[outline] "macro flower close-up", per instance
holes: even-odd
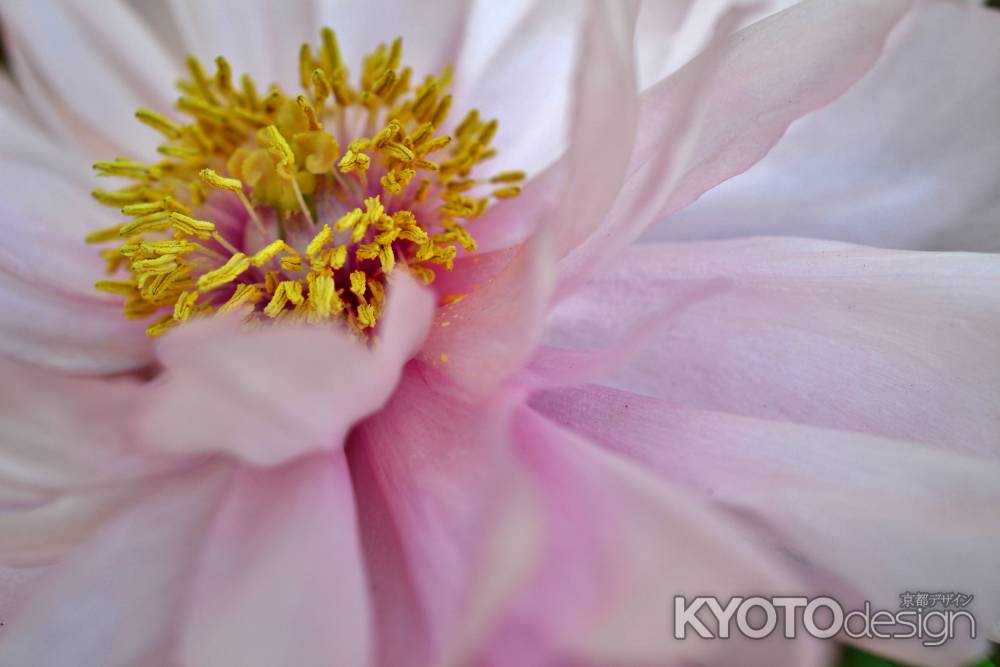
[[[0,0],[0,666],[361,666],[967,667],[1000,664],[1000,10],[972,0],[427,0]]]

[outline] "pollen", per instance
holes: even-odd
[[[89,234],[87,242],[113,245],[101,251],[110,275],[95,288],[124,298],[124,317],[153,320],[146,332],[156,337],[191,319],[238,312],[249,325],[278,321],[337,322],[364,339],[372,341],[392,273],[405,270],[427,284],[453,266],[457,256],[477,250],[473,232],[477,221],[493,202],[520,195],[524,172],[483,173],[483,164],[497,154],[491,145],[499,124],[473,110],[452,122],[451,70],[418,78],[403,62],[402,39],[380,45],[363,59],[356,76],[351,77],[332,29],[323,29],[317,49],[306,43],[299,50],[299,90],[288,92],[272,84],[262,95],[259,86],[246,74],[237,81],[226,58],[217,58],[213,75],[194,56],[187,59],[187,77],[179,82],[175,118],[141,108],[135,118],[162,137],[158,161],[148,163],[119,158],[94,164],[98,175],[126,180],[123,188],[93,192],[98,202],[119,209],[125,221]]]

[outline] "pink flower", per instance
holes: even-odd
[[[903,639],[861,642],[874,650],[923,664],[957,665],[981,655],[1000,608],[995,562],[1000,542],[1000,258],[974,252],[996,248],[1000,17],[957,2],[809,0],[755,22],[745,10],[671,4],[436,2],[433,7],[382,0],[349,9],[324,2],[103,3],[9,2],[1,12],[14,76],[0,87],[1,332],[0,549],[0,664],[97,665],[827,664],[834,646],[819,640],[673,640],[673,600],[676,595],[831,594],[847,607],[897,608],[899,594],[914,589],[970,593],[981,633],[931,649]],[[299,181],[308,154],[321,163],[330,144],[300,144],[316,126],[286,137],[277,109],[227,92],[225,68],[207,85],[190,75],[207,142],[142,187],[188,187],[173,203],[143,194],[159,233],[181,230],[176,242],[203,242],[208,257],[166,304],[141,293],[149,265],[111,251],[133,308],[156,306],[170,330],[152,340],[145,321],[122,318],[122,296],[94,291],[106,263],[84,236],[129,222],[89,198],[94,160],[156,160],[157,134],[132,119],[136,108],[152,109],[146,122],[180,138],[168,93],[188,49],[206,61],[224,52],[233,71],[297,91],[299,43],[315,40],[320,25],[336,26],[348,68],[379,43],[403,35],[405,60],[420,74],[454,64],[452,107],[483,110],[471,164],[494,144],[498,156],[461,175],[490,207],[460,216],[479,248],[464,250],[445,208],[464,187],[444,164],[418,166],[418,96],[389,100],[397,72],[388,46],[342,112],[321,105],[322,81],[305,101],[337,135],[336,162]],[[412,233],[411,247],[335,224],[376,193],[386,213],[359,212],[382,233]],[[250,329],[208,313],[239,301],[237,284],[255,322],[283,321]],[[440,209],[422,205],[405,165],[425,170]],[[199,178],[205,155],[232,157],[237,143],[247,155]],[[329,46],[305,68],[336,79]],[[499,191],[521,178],[489,178],[520,169],[529,173],[521,197]],[[442,259],[428,288],[413,278],[431,255]],[[388,129],[390,105],[407,98],[404,127]],[[238,106],[250,127],[224,151]],[[349,151],[372,158],[371,178],[351,170]],[[342,308],[316,282],[325,275],[341,290]],[[432,127],[462,137],[456,116]],[[342,241],[353,259],[338,265],[333,256]],[[291,248],[260,255],[279,235]],[[137,171],[119,161],[102,169],[113,174]],[[311,245],[326,223],[334,240]],[[501,120],[491,144],[487,116]],[[444,79],[427,96],[444,100]]]

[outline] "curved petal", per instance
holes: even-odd
[[[645,89],[657,83],[694,58],[711,40],[716,25],[728,11],[742,4],[737,0],[687,0],[683,2],[662,2],[658,0],[644,0],[641,7],[637,37],[637,57],[639,64],[641,89]],[[801,0],[759,0],[744,7],[740,27],[787,8]]]
[[[136,495],[128,508],[102,529],[96,536],[42,576],[10,617],[0,638],[0,663],[13,665],[34,664],[59,665],[93,664],[120,667],[139,664],[174,664],[172,630],[180,619],[186,595],[191,588],[185,584],[197,562],[200,545],[230,476],[220,466],[209,467],[172,479]]]
[[[751,542],[731,521],[670,486],[662,484],[637,467],[556,426],[524,407],[514,416],[514,433],[519,460],[537,489],[543,514],[543,559],[522,586],[490,639],[487,664],[586,664],[590,665],[659,664],[826,665],[827,649],[814,639],[788,642],[777,636],[761,641],[750,640],[702,641],[690,635],[683,641],[676,641],[670,631],[674,596],[741,595],[749,591],[793,591],[799,582],[775,569],[773,560]]]
[[[464,621],[462,611],[475,584],[475,566],[494,527],[496,512],[502,508],[502,485],[509,410],[505,397],[483,406],[441,392],[442,377],[433,370],[416,363],[407,369],[395,394],[383,410],[361,424],[352,435],[348,449],[358,502],[363,544],[371,578],[377,631],[378,665],[439,664]]]
[[[6,4],[2,13],[10,42],[13,68],[38,114],[71,145],[77,146],[88,158],[107,158],[115,155],[150,156],[155,154],[156,135],[133,119],[133,112],[140,106],[165,111],[171,108],[171,85],[179,70],[176,64],[158,43],[156,37],[125,3],[115,0],[103,3],[99,12],[89,3],[78,0],[67,2],[43,0],[36,2],[19,1]]]
[[[982,629],[978,639],[970,639],[964,627],[940,649],[901,639],[869,642],[868,647],[896,658],[923,664],[968,664],[986,653],[988,630],[1000,617],[994,555],[1000,547],[1000,463],[899,441],[683,408],[640,395],[596,386],[542,393],[531,404],[559,423],[633,459],[689,492],[735,511],[786,564],[812,578],[811,590],[827,590],[846,608],[860,609],[868,599],[874,609],[899,609],[899,595],[917,586],[922,590],[961,592],[976,595],[970,608]]]
[[[646,226],[691,203],[704,192],[755,164],[771,149],[794,120],[836,99],[874,65],[890,32],[910,7],[913,0],[890,0],[874,3],[858,0],[807,0],[727,37],[719,37],[697,59],[645,93],[639,119],[639,134],[625,186],[602,227],[564,261],[564,283],[571,283],[576,275],[615,253],[639,236]],[[717,26],[717,32],[723,35],[744,16],[741,11],[730,11]]]
[[[339,448],[349,428],[358,420],[376,411],[387,399],[398,381],[401,367],[415,353],[427,333],[434,304],[429,293],[400,272],[389,288],[388,301],[377,344],[367,347],[335,323],[325,326],[279,326],[243,331],[238,319],[214,318],[182,326],[163,339],[158,350],[165,371],[162,377],[144,389],[133,422],[141,441],[152,448],[176,453],[223,452],[255,465],[277,465],[313,450]]]
[[[563,347],[584,346],[595,336],[614,341],[614,331],[644,320],[650,311],[690,297],[723,277],[729,285],[689,307],[629,366],[610,375],[608,383],[689,406],[868,433],[983,453],[996,457],[1000,417],[1000,343],[995,333],[1000,322],[1000,256],[886,251],[829,242],[789,239],[753,239],[669,245],[641,245],[630,248],[615,268],[600,274],[554,311],[548,341]]]
[[[591,2],[577,62],[573,125],[562,193],[569,193],[542,219],[542,211],[536,211],[530,222],[540,224],[536,235],[510,255],[510,263],[480,284],[473,283],[458,294],[463,299],[450,302],[438,311],[435,329],[420,357],[428,363],[439,366],[463,388],[483,396],[503,380],[508,372],[526,357],[537,336],[541,319],[550,299],[556,258],[596,227],[613,200],[625,171],[634,131],[635,89],[631,44],[635,13],[633,5]],[[460,271],[477,274],[476,258],[457,267]],[[609,90],[620,96],[617,107],[602,103]],[[595,167],[592,155],[603,150],[603,159]],[[466,277],[460,274],[449,282],[455,283]]]
[[[276,665],[368,665],[371,647],[367,586],[358,543],[356,518],[347,465],[342,452],[303,459],[286,467],[267,471],[241,470],[234,476],[207,537],[187,605],[179,624],[178,664],[190,665],[241,665],[266,667]]]
[[[582,48],[582,26],[588,15],[588,4],[584,2],[522,0],[500,3],[485,1],[472,3],[464,47],[458,59],[455,84],[456,97],[463,104],[477,107],[488,117],[497,117],[500,122],[495,141],[500,153],[489,165],[499,171],[519,169],[532,174],[538,173],[562,154],[567,144],[566,128],[573,109],[573,79],[578,50]]]
[[[887,247],[941,250],[1000,251],[1000,195],[995,185],[1000,166],[1000,146],[994,110],[1000,106],[1000,14],[964,3],[926,3],[901,25],[876,67],[843,98],[797,122],[769,155],[752,169],[712,190],[692,206],[650,228],[644,238],[654,241],[778,234],[834,239]]]
[[[138,382],[125,379],[115,380],[65,377],[35,368],[0,360],[3,381],[0,387],[0,500],[47,497],[65,493],[99,490],[121,483],[151,476],[185,465],[185,460],[138,451],[128,437],[123,419],[132,409]]]

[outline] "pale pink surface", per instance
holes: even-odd
[[[652,238],[673,238],[671,214],[710,194],[676,218],[710,236],[778,233],[864,241],[885,247],[993,249],[962,242],[917,243],[988,220],[985,186],[964,176],[998,172],[1000,161],[977,109],[995,102],[996,16],[950,2],[810,0],[732,33],[759,15],[711,3],[439,3],[417,9],[388,0],[356,10],[323,2],[235,2],[105,3],[100,10],[74,2],[12,2],[1,10],[19,86],[0,84],[0,223],[9,242],[0,253],[0,508],[0,561],[5,602],[0,664],[673,665],[819,665],[828,662],[833,646],[815,641],[670,641],[672,595],[836,592],[847,605],[869,598],[893,608],[896,594],[916,586],[973,593],[982,626],[1000,618],[997,578],[1000,406],[1000,259],[987,254],[914,253],[795,238],[629,245],[653,222]],[[339,29],[348,58],[401,32],[419,69],[455,63],[457,102],[500,116],[503,166],[525,166],[535,175],[522,198],[503,203],[482,220],[485,252],[462,259],[435,286],[436,294],[466,293],[466,299],[435,309],[433,294],[404,279],[392,285],[378,347],[364,349],[335,329],[276,328],[252,334],[231,333],[225,320],[191,324],[154,345],[90,286],[101,268],[79,238],[109,221],[88,197],[87,161],[117,153],[149,155],[150,134],[129,119],[136,106],[164,108],[183,51],[226,56],[264,81],[294,79],[295,47],[325,22]],[[857,135],[851,159],[818,172],[841,189],[808,208],[809,182],[789,185],[770,171],[806,179],[796,160],[834,154],[822,124]],[[883,144],[908,157],[916,133],[924,166],[910,174],[893,160],[884,169],[911,198],[854,181],[853,164],[879,161]],[[872,648],[922,664],[959,665],[984,651],[983,639],[933,649],[887,641]],[[904,83],[915,69],[942,75],[934,94],[955,101],[931,114],[924,131],[879,119],[900,117],[926,94]],[[921,208],[923,237],[905,225],[915,202],[944,202],[941,210]],[[153,382],[123,373],[153,359],[164,368]],[[875,198],[879,225],[864,233],[864,193]],[[722,202],[733,191],[782,213]],[[927,64],[928,48],[947,53],[946,64]]]

